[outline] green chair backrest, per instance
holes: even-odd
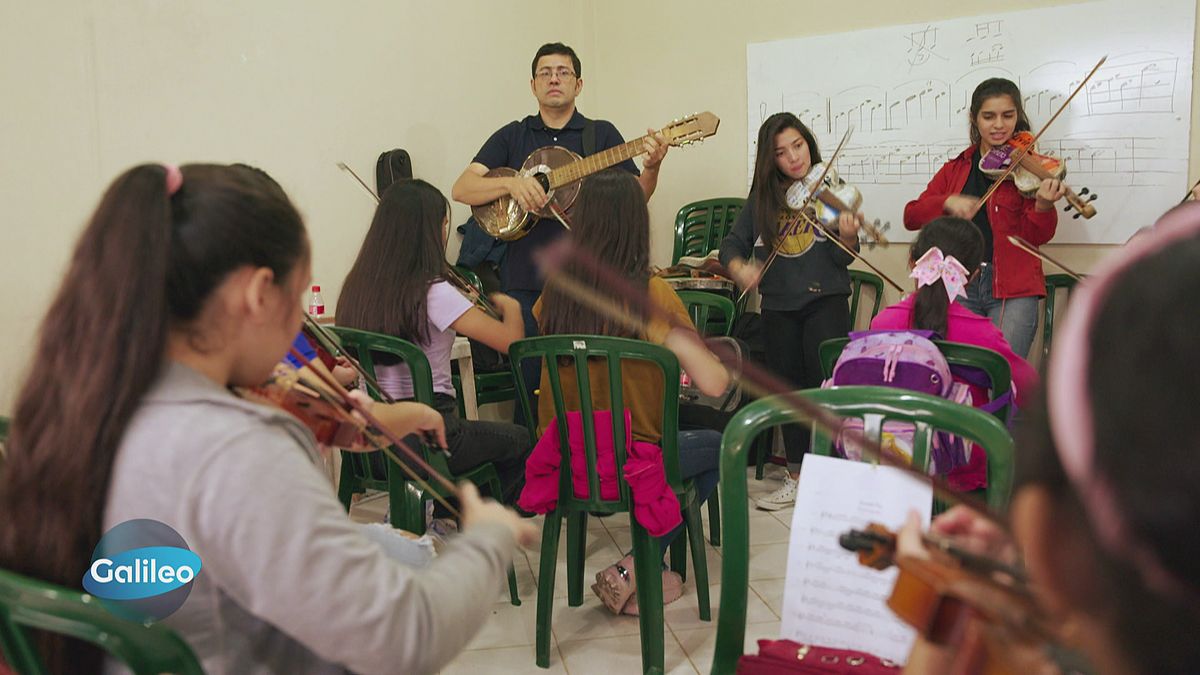
[[[879,313],[883,298],[884,288],[882,279],[875,274],[855,269],[849,269],[851,281],[851,296],[850,313],[851,325],[857,327],[862,288],[866,286],[874,290],[873,306],[866,322],[868,327],[873,318]]]
[[[375,357],[381,353],[396,357],[409,368],[413,383],[414,401],[433,406],[432,372],[426,356],[419,346],[397,337],[345,327],[334,326],[330,329],[340,340],[344,349],[356,357],[365,371],[377,380]],[[354,475],[367,482],[368,487],[382,489],[389,476],[378,475],[377,467],[389,465],[386,461],[371,461],[371,457],[380,453],[354,453],[344,452],[342,462],[348,462]],[[425,461],[443,475],[451,475],[446,464],[444,455],[440,453],[422,452]],[[375,394],[376,400],[383,400]]]
[[[1055,318],[1056,297],[1058,289],[1066,289],[1068,302],[1077,282],[1074,277],[1064,274],[1055,274],[1045,276],[1046,288],[1046,296],[1044,306],[1042,352],[1042,364],[1047,363],[1049,356],[1052,341]]]
[[[569,369],[574,373],[583,429],[587,471],[588,499],[575,497],[570,469],[560,472],[559,508],[597,512],[623,512],[633,508],[628,485],[619,479],[620,491],[618,500],[606,501],[600,495],[594,411],[600,410],[625,410],[622,365],[641,362],[654,365],[664,378],[664,396],[661,409],[663,435],[660,443],[668,483],[678,492],[683,487],[679,472],[677,441],[680,368],[675,355],[666,348],[640,340],[588,335],[557,335],[522,339],[510,345],[509,353],[513,374],[532,437],[537,438],[528,393],[537,383],[526,383],[520,365],[526,358],[542,359],[542,370],[549,382],[549,391],[541,390],[539,397],[551,396],[553,400],[563,467],[571,467],[564,390],[561,371]],[[610,401],[592,401],[593,372],[588,363],[601,366],[599,374],[609,382]],[[612,439],[625,438],[624,415],[612,414]],[[626,454],[623,444],[615,443],[616,475],[622,477]]]
[[[807,421],[804,415],[787,407],[782,396],[777,395],[755,401],[737,413],[725,429],[722,441],[720,467],[721,518],[724,530],[720,608],[712,674],[735,673],[737,659],[742,654],[746,620],[746,597],[748,580],[749,526],[747,483],[747,454],[755,438],[763,431],[782,424]],[[910,422],[916,427],[914,451],[925,455],[933,430],[947,431],[978,443],[988,451],[990,472],[992,457],[1003,458],[1008,470],[991,474],[996,493],[989,495],[989,508],[1003,513],[1011,491],[1012,441],[1006,428],[994,417],[975,409],[932,396],[888,387],[841,387],[828,389],[811,389],[797,393],[841,416],[864,418],[867,433],[877,438],[883,419]],[[813,433],[812,453],[829,456],[832,446],[831,439],[819,433]]]
[[[687,290],[681,290],[676,292],[683,303],[699,333],[705,336],[730,336],[737,312],[734,302],[725,296],[703,291]],[[713,316],[714,310],[720,316]]]
[[[964,366],[976,368],[986,373],[991,381],[990,392],[990,400],[995,400],[1009,393],[1012,387],[1011,368],[1005,358],[995,351],[978,346],[939,340],[932,340],[945,357],[950,366]],[[831,378],[834,365],[851,338],[826,339],[819,347],[819,357],[825,379]],[[1008,424],[1011,418],[1014,406],[1011,402],[992,413],[1004,424]]]
[[[454,269],[475,288],[479,293],[485,293],[482,282],[477,273],[469,268],[458,265],[453,265]]]
[[[672,264],[676,264],[682,256],[704,256],[714,249],[719,248],[721,240],[728,234],[738,214],[745,205],[745,198],[727,197],[709,199],[686,204],[678,211],[675,223],[675,234]]]
[[[95,644],[125,664],[136,674],[178,673],[188,675],[202,675],[203,671],[190,646],[172,630],[161,624],[145,625],[120,618],[112,614],[90,595],[0,569],[0,642],[6,663],[19,674],[40,675],[46,671],[37,650],[26,629],[46,631]]]

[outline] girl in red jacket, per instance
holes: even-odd
[[[978,201],[994,182],[979,169],[980,159],[994,147],[1003,146],[1017,132],[1031,129],[1018,87],[1008,79],[991,78],[978,85],[970,100],[970,137],[972,145],[946,164],[936,173],[921,196],[907,204],[904,213],[905,228],[916,231],[942,214],[961,217],[973,221],[984,237],[985,247],[981,271],[966,288],[967,297],[960,302],[974,313],[989,317],[1000,329],[1017,354],[1027,357],[1037,326],[1038,299],[1045,295],[1045,284],[1040,261],[1013,246],[1006,237],[1016,235],[1037,246],[1047,243],[1055,234],[1057,219],[1054,203],[1063,196],[1065,189],[1059,180],[1045,179],[1033,198],[1023,197],[1010,180],[1002,184],[981,208]]]

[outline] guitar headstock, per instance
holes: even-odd
[[[715,135],[720,122],[719,118],[713,113],[707,111],[700,113],[694,114],[680,120],[676,120],[660,130],[670,145],[681,146],[696,142],[708,137]]]

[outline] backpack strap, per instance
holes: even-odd
[[[586,157],[595,154],[596,150],[596,123],[592,120],[587,118],[582,133],[582,142],[583,156]]]

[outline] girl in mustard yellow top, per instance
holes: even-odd
[[[680,299],[663,280],[649,276],[649,215],[636,178],[625,172],[609,170],[589,178],[582,186],[573,212],[572,235],[575,245],[593,255],[599,263],[646,290],[651,301],[690,326],[690,319]],[[718,395],[728,385],[728,374],[715,357],[696,340],[694,331],[670,327],[660,319],[652,319],[646,331],[634,331],[579,302],[551,281],[533,310],[542,334],[588,334],[639,339],[663,345],[675,352],[682,367],[703,392]],[[663,433],[660,416],[665,386],[659,370],[649,363],[627,363],[622,366],[623,399],[632,416],[633,439],[659,444]],[[694,479],[701,500],[706,500],[717,484],[720,433],[712,430],[691,430],[677,432],[680,476]],[[594,591],[613,612],[635,613],[632,556],[626,558],[598,574]],[[664,571],[664,601],[673,601],[682,594],[682,583],[677,574]],[[608,401],[608,382],[599,368],[591,378],[593,400]],[[549,396],[539,397],[539,420],[554,419],[553,402]],[[578,281],[600,288],[597,278],[568,266],[567,272]],[[565,395],[574,390],[573,368],[559,369]],[[663,551],[681,530],[683,525],[659,539]],[[543,368],[541,383],[543,391],[549,391],[549,375]],[[569,407],[579,405],[574,393],[564,403]]]

